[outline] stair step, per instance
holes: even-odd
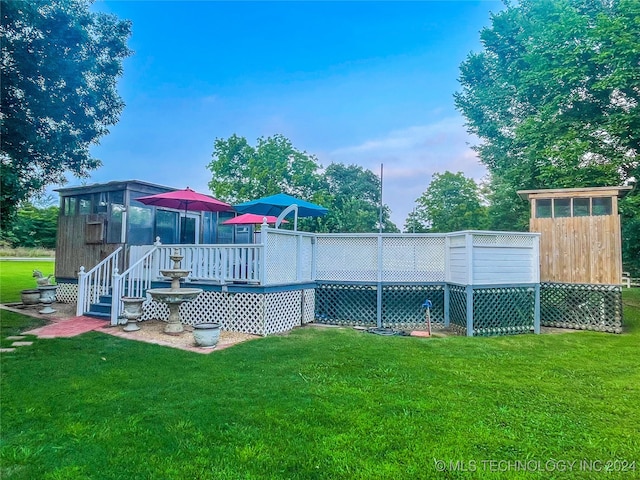
[[[112,296],[110,295],[103,295],[99,297],[99,303],[104,304],[111,304],[112,298]]]
[[[90,312],[103,313],[107,313],[107,314],[111,312],[111,303],[99,303],[97,304],[91,304],[89,310]]]
[[[110,319],[111,317],[110,313],[105,313],[92,311],[88,311],[83,314],[84,316],[101,319]]]

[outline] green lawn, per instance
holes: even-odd
[[[459,337],[436,339],[373,336],[348,329],[297,328],[291,334],[255,340],[207,356],[117,338],[94,332],[72,339],[36,340],[35,345],[2,356],[0,479],[136,479],[389,478],[640,478],[640,359],[640,289],[624,291],[627,333],[619,335],[590,332],[484,338]],[[610,460],[613,472],[601,472]]]

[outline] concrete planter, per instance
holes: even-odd
[[[28,290],[21,290],[21,300],[23,305],[36,305],[40,303],[40,291],[36,289],[32,289]]]
[[[216,323],[201,323],[194,325],[193,333],[196,345],[205,348],[213,348],[216,346],[220,336],[220,324]]]

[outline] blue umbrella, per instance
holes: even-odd
[[[277,216],[281,213],[288,207],[295,204],[298,208],[298,216],[303,217],[317,217],[327,215],[328,209],[313,203],[282,193],[269,196],[239,204],[233,207],[239,212],[244,213],[252,213],[260,215],[270,215]]]

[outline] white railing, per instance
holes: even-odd
[[[173,262],[170,258],[175,248],[183,258],[180,263],[180,269],[191,271],[185,281],[207,281],[223,283],[234,282],[263,283],[263,245],[253,244],[229,244],[225,245],[163,245],[158,248],[158,260],[154,267],[154,273],[157,278],[161,278],[160,270],[173,269]]]
[[[111,325],[117,325],[119,322],[119,318],[124,309],[124,305],[122,301],[122,297],[146,297],[146,290],[150,288],[152,279],[156,276],[154,265],[154,254],[158,249],[158,245],[154,245],[151,249],[147,250],[146,253],[121,274],[119,274],[117,268],[113,271],[113,280],[111,306]]]
[[[76,309],[76,315],[80,316],[89,311],[91,304],[99,303],[99,298],[110,293],[112,286],[112,273],[119,263],[122,247],[120,247],[86,273],[83,266],[80,267],[80,271],[78,275],[78,297]]]

